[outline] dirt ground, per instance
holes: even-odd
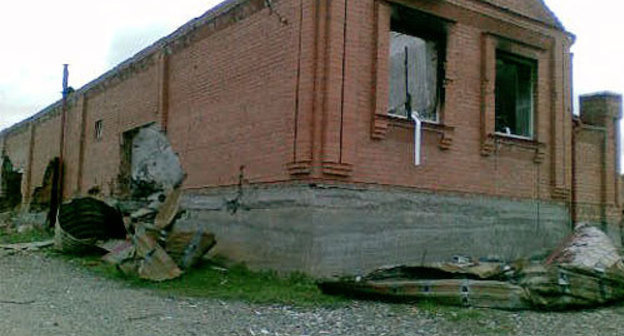
[[[356,301],[339,308],[296,308],[278,305],[260,305],[211,299],[168,297],[149,290],[133,288],[122,282],[102,278],[73,262],[39,253],[22,253],[10,255],[0,251],[0,335],[14,336],[77,335],[262,335],[371,335],[614,335],[624,335],[624,306],[620,305],[601,309],[563,313],[513,312],[412,305],[404,305]]]

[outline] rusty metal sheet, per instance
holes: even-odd
[[[110,252],[102,257],[102,261],[103,260],[112,264],[119,265],[125,261],[134,258],[135,253],[135,249],[134,245],[131,241],[125,240],[123,241],[111,241],[106,243],[105,247],[100,246]]]
[[[521,260],[512,264],[440,263],[421,266],[400,266],[388,268],[382,268],[362,277],[353,277],[320,282],[319,287],[327,293],[355,296],[363,296],[386,299],[414,300],[427,299],[443,304],[509,309],[536,309],[559,310],[593,307],[613,302],[618,302],[624,299],[624,264],[621,255],[608,236],[597,228],[580,224],[575,231],[544,263],[531,264]]]
[[[320,283],[320,287],[325,293],[347,295],[364,298],[379,298],[392,301],[400,301],[407,302],[425,300],[441,304],[485,308],[493,308],[514,310],[527,308],[528,304],[525,300],[525,291],[522,287],[507,282],[487,280],[448,279],[440,280],[393,280],[371,281],[353,281],[349,282],[341,281]]]
[[[197,263],[216,243],[214,234],[201,230],[201,229],[185,231],[174,227],[171,233],[169,233],[165,242],[165,249],[178,265],[183,269],[188,269]]]
[[[138,273],[141,278],[154,281],[161,281],[170,280],[178,277],[183,273],[176,264],[160,245],[157,244],[156,241],[147,235],[143,234],[144,235],[135,235],[135,244],[137,256],[140,258],[138,269]]]
[[[177,187],[168,195],[165,201],[159,210],[154,220],[154,226],[160,230],[164,230],[168,228],[172,223],[179,211],[180,207],[182,192],[181,188]]]
[[[81,240],[85,239],[106,240],[113,238],[125,239],[126,235],[126,231],[121,214],[114,208],[102,201],[89,197],[77,198],[68,203],[62,204],[58,214],[58,222],[63,230],[74,238]]]
[[[54,244],[54,240],[47,240],[45,241],[25,243],[3,244],[0,245],[0,249],[15,250],[36,250],[52,246]]]
[[[80,239],[75,237],[61,228],[59,221],[56,221],[55,225],[54,248],[59,251],[66,253],[71,253],[76,254],[83,253],[88,251],[92,251],[95,247],[96,239],[92,238]]]

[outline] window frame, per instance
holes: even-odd
[[[547,89],[555,80],[551,77],[552,82],[548,83],[546,70],[551,70],[554,58],[554,47],[551,41],[535,38],[529,35],[516,39],[491,32],[483,32],[481,43],[481,58],[482,62],[481,83],[481,143],[480,154],[485,158],[497,152],[497,143],[501,142],[511,145],[516,145],[522,148],[535,150],[534,163],[543,162],[546,132],[542,127],[546,121],[549,111],[544,104],[550,99]],[[496,115],[495,79],[496,75],[496,54],[498,50],[535,61],[533,97],[533,133],[531,138],[514,136],[503,133],[496,133],[495,119]],[[551,106],[550,112],[554,113]]]
[[[497,48],[495,55],[495,65],[501,59],[509,61],[517,64],[521,64],[530,67],[530,90],[530,112],[528,124],[529,126],[529,130],[528,135],[519,134],[496,131],[497,105],[497,100],[498,98],[495,93],[494,114],[495,121],[494,124],[494,134],[498,136],[528,140],[534,140],[536,137],[536,122],[537,118],[536,114],[537,110],[537,91],[538,69],[539,64],[538,60],[516,53],[506,50]],[[495,69],[495,92],[497,91],[498,85],[498,71]],[[516,100],[516,110],[518,103]]]
[[[426,42],[434,42],[436,46],[438,59],[436,69],[436,89],[435,118],[429,119],[430,118],[422,119],[423,122],[434,124],[443,124],[443,107],[445,99],[445,91],[444,87],[445,75],[445,67],[447,55],[448,30],[447,26],[450,22],[436,16],[408,7],[394,4],[396,5],[391,5],[390,26],[387,35],[389,39],[387,54],[388,60],[388,70],[391,66],[390,51],[391,40],[390,39],[392,32],[395,32],[418,38]],[[385,112],[388,117],[393,118],[407,120],[411,117],[404,115],[390,113],[389,98],[387,98]],[[386,78],[386,85],[388,85],[388,97],[390,94],[390,77]]]

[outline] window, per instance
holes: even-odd
[[[498,51],[496,57],[495,111],[495,129],[497,133],[529,138],[533,138],[534,110],[534,95],[536,62],[529,59]]]
[[[433,122],[439,122],[439,107],[442,93],[441,84],[443,76],[443,65],[445,30],[445,25],[441,20],[426,14],[405,7],[397,6],[393,8],[390,37],[389,70],[389,94],[388,111],[390,115],[409,118],[412,113],[416,113],[422,120]]]
[[[97,120],[95,123],[95,129],[94,136],[96,140],[100,140],[102,138],[103,130],[103,124],[102,120]]]

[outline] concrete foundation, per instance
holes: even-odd
[[[563,203],[526,200],[516,200],[479,196],[448,195],[393,188],[361,188],[346,186],[283,185],[267,187],[249,187],[186,192],[183,205],[188,211],[182,220],[192,222],[214,232],[218,241],[216,252],[238,261],[246,262],[251,268],[265,268],[287,271],[299,270],[316,275],[350,274],[367,272],[382,265],[443,261],[457,254],[479,257],[485,256],[512,259],[529,256],[555,248],[570,231],[569,211]]]

